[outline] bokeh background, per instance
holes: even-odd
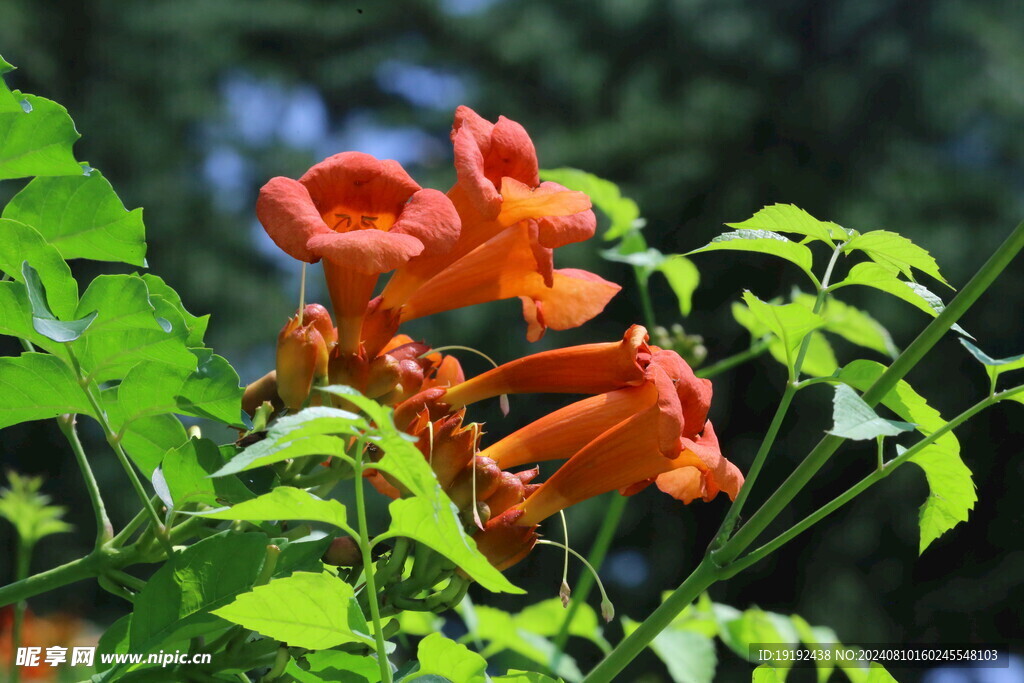
[[[7,79],[14,86],[67,105],[83,135],[76,154],[104,172],[129,208],[145,207],[150,267],[178,289],[192,312],[213,314],[208,340],[250,382],[271,367],[275,335],[297,300],[298,268],[274,248],[255,221],[253,206],[259,186],[273,175],[297,176],[325,156],[352,148],[399,161],[424,185],[446,189],[454,180],[448,136],[454,106],[466,103],[491,120],[502,114],[521,122],[536,142],[542,167],[575,166],[613,180],[641,205],[649,243],[667,253],[689,251],[766,204],[785,201],[851,228],[897,230],[933,252],[951,284],[962,285],[1024,214],[1024,5],[1014,0],[442,0],[428,1],[156,0],[149,2],[0,0],[0,54],[21,68]],[[928,493],[920,470],[908,466],[766,562],[710,591],[719,602],[800,614],[851,642],[1004,643],[1021,652],[1024,562],[1022,416],[1010,406],[992,409],[959,430],[965,460],[975,474],[981,498],[969,521],[917,556],[917,509]],[[683,508],[655,490],[632,499],[603,573],[619,612],[640,620],[689,572],[725,512],[725,500]],[[606,312],[587,326],[527,344],[517,302],[500,302],[431,318],[410,328],[433,345],[460,344],[480,348],[501,361],[550,346],[616,338],[641,314],[629,267],[600,260],[597,239],[558,251],[559,266],[585,267],[626,286]],[[767,299],[799,282],[793,269],[758,256],[711,254],[695,257],[703,275],[692,315],[681,321],[672,294],[654,277],[657,320],[703,336],[712,362],[744,349],[749,341],[728,310],[744,287]],[[729,457],[746,470],[781,392],[783,370],[766,357],[717,378],[712,416]],[[2,465],[47,476],[46,490],[86,528],[91,515],[70,453],[54,423],[32,423],[0,433]],[[1024,264],[1019,259],[961,322],[995,358],[1024,351]],[[951,336],[908,378],[943,414],[956,414],[987,390],[983,372]],[[823,388],[801,392],[752,501],[779,483],[829,426],[830,392]],[[781,523],[794,522],[872,467],[872,448],[843,447]],[[68,609],[103,626],[125,608],[88,582],[33,601],[37,613]],[[927,320],[906,304],[852,288],[842,297],[873,312],[903,348]],[[134,510],[134,497],[97,433],[84,429],[116,522]],[[536,600],[556,595],[562,556],[540,548],[510,573]],[[562,401],[513,398],[510,418],[487,406],[475,413],[497,437]],[[89,533],[47,538],[37,549],[35,569],[50,567],[88,551]],[[587,549],[608,501],[597,500],[569,512],[573,545]],[[666,680],[662,665],[649,653],[638,660],[624,680]],[[721,681],[742,680],[749,667],[721,648]],[[576,654],[584,671],[600,653],[583,645]],[[10,580],[10,554],[0,550],[0,582]],[[837,345],[841,363],[867,353]],[[11,529],[3,524],[0,549],[12,548]],[[514,610],[522,602],[477,596]],[[898,672],[899,680],[919,680],[920,673]]]

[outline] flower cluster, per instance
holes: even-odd
[[[248,387],[245,407],[250,408],[269,398],[295,411],[309,402],[313,384],[346,384],[394,408],[397,426],[418,438],[418,445],[485,555],[501,569],[530,553],[540,521],[572,504],[614,489],[628,496],[651,484],[685,503],[713,498],[721,490],[734,498],[744,478],[722,455],[708,416],[711,382],[699,379],[677,353],[651,345],[644,327],[630,326],[621,341],[564,348],[529,355],[467,380],[457,360],[397,332],[402,322],[492,300],[520,298],[529,341],[538,340],[546,330],[575,328],[597,315],[620,288],[587,271],[554,268],[554,249],[593,236],[596,223],[588,196],[540,179],[535,149],[523,126],[503,117],[491,124],[466,107],[457,109],[452,134],[457,182],[447,193],[422,188],[396,163],[356,152],[340,153],[316,165],[299,179],[273,178],[261,190],[256,212],[267,233],[287,254],[307,263],[323,262],[334,318],[319,304],[308,305],[286,324],[278,339],[277,372]],[[546,416],[481,450],[481,425],[466,421],[466,405],[503,394],[548,392],[591,395]],[[404,494],[399,483],[376,471],[370,478],[379,491],[396,498]],[[566,460],[546,482],[536,485],[537,462]],[[379,277],[391,272],[376,298]]]

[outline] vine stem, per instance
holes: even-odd
[[[20,668],[17,664],[17,660],[14,656],[21,644],[21,635],[27,604],[23,598],[15,604],[11,634],[11,646],[10,679],[11,683],[18,683],[20,676]],[[16,581],[24,581],[29,575],[32,551],[35,543],[28,543],[21,537],[18,542],[16,572]]]
[[[737,534],[716,551],[709,549],[695,569],[637,629],[622,641],[583,679],[583,683],[603,683],[612,681],[677,615],[711,585],[736,573],[730,565],[768,526],[827,461],[844,439],[830,435],[825,437],[740,530]],[[933,320],[864,394],[861,398],[871,406],[876,405],[923,357],[989,287],[998,276],[1024,247],[1024,221],[1017,227],[944,310]]]
[[[167,554],[168,559],[173,558],[173,548],[167,536],[165,527],[142,484],[134,468],[123,449],[118,436],[113,430],[104,411],[95,397],[92,389],[91,382],[84,374],[72,347],[66,346],[68,354],[83,391],[93,409],[95,418],[99,423],[109,444],[129,478],[136,493],[154,524],[154,532]]]
[[[729,509],[712,543],[712,548],[716,549],[720,547],[729,539],[735,528],[746,502],[780,430],[797,390],[800,373],[811,339],[811,332],[803,338],[794,363],[788,370],[788,381],[774,416],[754,458],[743,485]],[[824,305],[827,296],[829,283],[838,257],[842,250],[842,242],[834,249],[823,278],[818,285],[818,290],[812,312],[817,315]]]
[[[97,530],[96,543],[97,548],[113,538],[113,529],[105,508],[96,479],[77,433],[76,424],[76,416],[72,414],[64,414],[57,418],[58,425],[71,447],[83,476],[94,513]]]
[[[360,438],[357,442],[355,456],[355,499],[358,523],[358,543],[362,554],[365,582],[365,589],[368,599],[374,631],[379,669],[383,683],[392,683],[392,674],[383,634],[371,547],[364,497],[363,472],[363,453],[364,439]]]

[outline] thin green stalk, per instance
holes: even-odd
[[[154,525],[154,532],[166,551],[168,559],[173,558],[173,549],[167,536],[166,530],[138,476],[122,447],[119,439],[113,430],[104,411],[93,393],[91,383],[85,376],[72,348],[67,346],[67,350],[74,369],[84,392],[94,412],[94,416],[100,424],[108,443],[111,447],[129,478],[136,493],[150,517]]]
[[[767,351],[770,345],[770,339],[761,339],[752,344],[750,348],[746,350],[728,357],[709,366],[696,370],[695,373],[698,378],[709,379],[762,355]]]
[[[382,630],[381,615],[373,567],[373,562],[364,496],[363,475],[363,439],[358,439],[355,451],[355,499],[359,531],[358,540],[363,560],[365,583],[374,630],[378,662],[382,683],[392,683],[392,674]]]
[[[146,510],[142,509],[126,525],[118,534],[114,536],[110,543],[112,547],[121,547],[141,525],[147,520],[148,514]],[[159,502],[159,498],[155,496],[150,500],[154,506]]]
[[[0,587],[0,608],[34,596],[95,575],[103,565],[102,555],[95,552],[54,568],[19,580],[6,586]]]
[[[869,406],[874,407],[930,350],[989,287],[999,275],[1024,247],[1024,222],[1022,222],[948,305],[918,336],[861,397]],[[734,561],[768,526],[806,485],[844,441],[841,437],[829,435],[822,439],[812,451],[739,531],[722,547],[711,555],[719,567]]]
[[[628,497],[612,493],[613,498],[606,511],[604,519],[588,555],[587,562],[599,572],[614,537],[615,532],[624,512]],[[563,652],[569,636],[569,628],[577,612],[586,601],[595,583],[594,575],[583,571],[571,596],[571,601],[554,642],[555,646],[555,655],[552,663],[555,667]]]
[[[986,398],[960,414],[901,454],[877,469],[828,503],[768,542],[728,566],[728,575],[732,576],[744,570],[763,559],[838,509],[851,501],[868,488],[889,476],[893,471],[940,438],[983,410],[998,402],[1016,394],[1024,392],[1024,387],[1017,387]]]
[[[99,547],[113,537],[113,529],[105,508],[96,479],[77,433],[75,421],[77,416],[70,414],[65,414],[57,418],[58,426],[72,448],[82,474],[94,513],[97,530],[95,547]]]
[[[744,483],[727,513],[711,545],[713,549],[719,548],[727,541],[734,531],[746,502],[772,447],[798,388],[800,373],[812,336],[808,334],[803,338],[793,366],[788,369],[789,379],[775,414],[755,456],[754,460],[746,476]],[[817,315],[824,305],[827,297],[829,282],[842,247],[838,245],[834,250],[818,289],[812,312]]]
[[[27,604],[26,600],[22,599],[15,603],[11,636],[11,643],[10,682],[18,683],[20,675],[20,668],[14,655],[20,646],[21,642],[21,633]],[[28,577],[34,543],[26,543],[23,539],[19,539],[18,543],[16,567],[16,581],[23,581]]]
[[[652,303],[648,289],[648,276],[644,275],[642,267],[638,266],[633,267],[638,287],[644,322],[649,331],[653,331],[656,325],[656,319]]]

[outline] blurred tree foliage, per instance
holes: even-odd
[[[262,248],[252,209],[259,186],[272,175],[296,176],[324,156],[353,147],[403,160],[421,184],[445,187],[452,181],[447,134],[453,107],[465,102],[490,119],[502,113],[523,123],[535,138],[543,167],[573,165],[619,182],[648,218],[648,241],[665,251],[688,251],[769,202],[790,202],[849,227],[897,229],[932,251],[951,282],[962,283],[1024,213],[1024,8],[1014,0],[772,0],[452,0],[434,1],[156,0],[144,3],[0,0],[0,54],[19,67],[10,83],[67,105],[84,137],[75,149],[110,179],[128,207],[145,206],[152,268],[179,289],[192,311],[215,313],[209,337],[249,381],[269,366],[276,331],[295,301],[295,267]],[[739,583],[728,598],[780,605],[836,627],[846,640],[922,637],[997,640],[1014,623],[1006,608],[982,596],[986,581],[1005,586],[1003,600],[1024,567],[1024,552],[1007,519],[1022,492],[1020,462],[1010,463],[1011,418],[1001,413],[982,419],[962,434],[992,443],[996,453],[964,452],[983,488],[975,518],[915,564],[915,509],[925,489],[906,476],[857,505],[820,536]],[[620,566],[650,572],[642,588],[619,581],[618,596],[647,607],[675,580],[722,513],[718,505],[680,513],[662,499],[642,495],[630,508]],[[743,348],[743,334],[729,317],[728,306],[743,285],[766,296],[784,291],[790,272],[768,262],[700,256],[703,281],[688,328],[706,335],[712,360]],[[742,465],[749,461],[781,381],[766,362],[717,381],[717,424]],[[1019,352],[1024,333],[1024,269],[1016,264],[965,323],[995,357]],[[505,360],[527,350],[520,331],[493,339],[497,317],[518,316],[517,306],[500,304],[420,326],[429,339],[457,329],[460,343],[486,348]],[[959,345],[950,341],[913,381],[944,412],[961,407],[968,389],[948,392],[951,383],[985,389]],[[60,443],[51,424],[6,431],[3,457],[18,468],[59,473],[66,454],[39,461],[18,446],[37,436]],[[604,317],[582,332],[561,333],[556,344],[615,334],[638,315],[634,292],[626,290]],[[780,458],[797,459],[825,421],[824,393],[800,414],[801,437],[780,442]],[[896,303],[875,312],[904,346],[925,320]],[[563,259],[626,283],[626,269],[596,262],[595,245],[567,249]],[[74,476],[66,476],[56,497],[85,509]],[[833,488],[847,481],[859,463],[852,459],[831,471]],[[579,516],[577,543],[584,543],[601,507]],[[674,305],[666,289],[655,301],[666,323],[675,320]],[[953,616],[971,609],[990,626],[965,626]],[[921,601],[894,597],[899,586],[916,581]],[[791,576],[766,598],[764,575]],[[541,555],[525,572],[560,561]],[[957,578],[946,584],[942,577],[960,565]]]

